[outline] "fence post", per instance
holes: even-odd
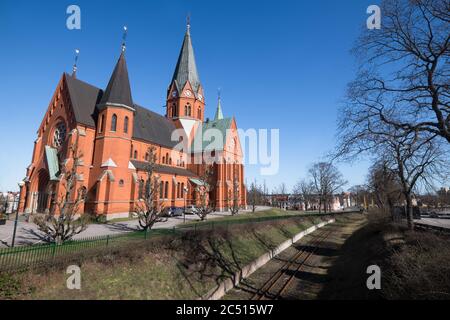
[[[108,234],[107,237],[106,246],[110,245],[109,244],[109,240],[110,236]]]

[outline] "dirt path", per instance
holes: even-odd
[[[366,224],[366,217],[358,214],[350,215],[320,229],[312,234],[307,236],[277,256],[268,263],[242,282],[239,286],[229,292],[223,299],[317,299],[326,284],[330,282],[329,270],[339,257],[342,245],[352,234]]]

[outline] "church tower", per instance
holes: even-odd
[[[204,118],[205,103],[204,99],[203,90],[197,70],[190,32],[190,25],[188,22],[186,32],[173,76],[167,91],[166,112],[166,117],[174,120],[176,125],[184,129],[188,137],[192,137],[193,131],[197,126],[203,122]]]

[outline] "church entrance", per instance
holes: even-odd
[[[53,191],[51,187],[49,176],[47,170],[43,169],[39,171],[37,179],[37,189],[32,195],[32,201],[31,205],[32,209],[32,213],[48,213],[50,209],[50,205]]]

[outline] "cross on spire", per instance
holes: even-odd
[[[79,49],[75,49],[75,54],[73,67],[72,72],[72,76],[75,77],[76,77],[77,65],[77,64],[79,53],[80,52]]]
[[[190,30],[190,13],[188,12],[186,20],[187,28],[188,33]]]
[[[122,43],[122,52],[125,52],[126,48],[126,44],[127,30],[127,26],[124,26],[123,28],[124,32],[123,30]]]

